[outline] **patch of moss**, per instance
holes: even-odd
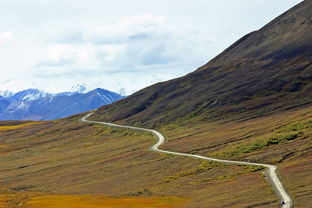
[[[221,167],[226,166],[226,164],[213,161],[204,161],[194,169],[182,171],[179,172],[174,175],[164,178],[165,182],[169,182],[173,180],[176,180],[182,177],[193,176],[197,175],[213,168],[217,167]]]
[[[287,125],[283,126],[276,130],[279,133],[295,131],[305,130],[308,129],[312,129],[312,120],[307,120],[309,121],[300,121],[291,123]]]
[[[244,168],[246,172],[244,173],[256,172],[264,170],[265,168],[261,166],[243,166],[246,168]]]
[[[286,143],[296,139],[299,136],[304,134],[306,130],[311,130],[312,128],[312,120],[307,120],[309,121],[302,121],[294,122],[278,128],[267,135],[259,138],[250,143],[248,143],[232,146],[224,149],[215,153],[212,155],[224,158],[231,158],[241,156],[241,155],[251,153],[273,145],[276,145]]]

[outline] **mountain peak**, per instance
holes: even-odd
[[[80,84],[76,84],[71,87],[71,92],[78,93],[85,93],[87,89],[86,88],[86,84],[84,83]]]
[[[31,101],[36,100],[44,97],[51,95],[43,91],[37,89],[31,88],[29,89],[18,92],[11,97],[15,100]]]
[[[107,92],[109,91],[101,88],[97,88],[92,91],[101,92]]]
[[[101,106],[109,104],[123,98],[123,96],[113,92],[99,88],[98,88],[86,93],[78,93],[77,91],[81,92],[85,89],[84,85],[77,85],[76,92],[66,92],[55,94],[51,94],[41,91],[37,89],[29,89],[21,91],[8,98],[0,96],[0,120],[11,120],[36,119],[42,120],[51,119],[55,119],[64,117],[79,113],[86,111],[95,109]]]
[[[311,41],[312,23],[312,1],[304,1],[285,12],[258,30],[257,30],[246,35],[237,41],[211,61],[205,66],[200,68],[205,69],[211,66],[220,66],[228,64],[237,64],[238,62],[242,63],[247,60],[256,59],[262,60],[269,59],[276,61],[280,61],[292,58],[299,55],[305,56],[310,54],[312,47]]]

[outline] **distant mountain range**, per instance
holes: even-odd
[[[61,118],[86,111],[92,110],[104,105],[110,104],[123,98],[123,96],[113,92],[99,88],[93,90],[84,94],[85,88],[77,87],[76,86],[75,91],[52,94],[36,89],[29,89],[14,93],[7,91],[0,91],[0,120],[48,120]]]

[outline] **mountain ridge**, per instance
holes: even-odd
[[[251,118],[304,105],[312,105],[312,67],[311,63],[312,57],[312,9],[312,1],[304,1],[281,15],[260,29],[250,33],[243,37],[206,64],[195,71],[182,77],[153,85],[137,92],[127,98],[112,105],[105,106],[98,109],[92,118],[106,121],[119,122],[130,124],[139,123],[140,125],[153,126],[173,122],[182,118],[187,121],[195,118],[207,120],[213,120],[227,118],[231,119],[235,117],[244,118]]]
[[[79,88],[80,91],[70,92],[66,92],[54,94],[44,92],[37,89],[31,89],[23,90],[6,97],[0,97],[0,120],[48,120],[61,118],[86,111],[95,109],[103,105],[109,104],[123,98],[123,96],[113,92],[99,88],[93,90],[85,93]]]

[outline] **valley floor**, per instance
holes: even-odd
[[[0,194],[0,207],[14,207],[37,208],[40,203],[44,204],[51,200],[62,204],[56,204],[50,207],[79,208],[71,205],[78,202],[89,203],[88,207],[106,207],[105,203],[117,204],[127,199],[130,206],[134,205],[146,207],[145,202],[156,207],[188,207],[192,208],[215,207],[279,207],[279,201],[262,174],[263,170],[247,166],[226,165],[213,162],[208,162],[194,159],[155,153],[147,150],[155,141],[151,134],[78,122],[82,115],[78,115],[66,119],[37,123],[10,123],[0,122]],[[162,127],[160,131],[170,140],[161,148],[167,150],[198,154],[220,158],[259,162],[275,164],[279,166],[280,174],[290,193],[294,198],[296,207],[309,207],[312,196],[312,124],[312,107],[306,107],[280,114],[243,121],[221,121],[213,123],[199,122],[185,125],[177,123]]]

